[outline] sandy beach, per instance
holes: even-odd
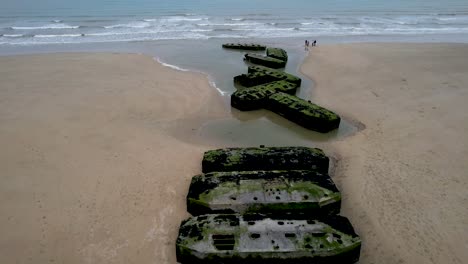
[[[0,57],[0,207],[0,263],[175,263],[175,241],[180,221],[187,217],[185,200],[190,178],[201,171],[202,152],[215,147],[194,139],[199,125],[206,121],[230,117],[230,110],[203,74],[177,71],[159,64],[151,57],[135,54],[70,54],[55,54]],[[468,257],[468,176],[468,121],[468,45],[444,44],[344,44],[313,47],[300,70],[314,80],[315,86],[309,99],[337,112],[363,129],[351,136],[319,145],[328,153],[338,159],[332,176],[343,194],[342,214],[349,217],[363,240],[360,263],[464,263]]]
[[[365,129],[353,136],[330,144],[326,149],[335,153],[339,159],[334,177],[343,194],[342,214],[350,218],[363,239],[360,263],[466,263],[468,256],[468,173],[468,103],[468,45],[428,44],[344,44],[317,47],[312,49],[301,70],[315,81],[316,86],[311,97],[315,102],[333,109],[347,118],[357,120],[365,125]]]
[[[139,55],[115,54],[54,54],[48,55],[0,57],[0,144],[3,148],[0,152],[0,234],[0,263],[175,263],[175,241],[180,221],[188,216],[185,209],[185,198],[191,176],[201,171],[200,160],[207,147],[177,140],[171,134],[175,122],[180,133],[191,133],[190,120],[206,120],[225,115],[225,107],[214,88],[210,87],[206,76],[197,73],[181,72],[160,65],[150,57]]]

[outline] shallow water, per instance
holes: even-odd
[[[222,40],[218,39],[205,40],[167,41],[122,43],[118,44],[113,43],[90,45],[84,44],[58,45],[36,49],[26,48],[16,48],[10,54],[61,52],[79,51],[86,52],[122,52],[141,53],[149,55],[165,65],[180,70],[187,70],[203,72],[209,76],[213,85],[225,102],[225,106],[231,114],[230,118],[215,120],[187,120],[183,122],[176,122],[171,125],[171,130],[174,135],[182,140],[193,140],[204,144],[239,145],[309,145],[339,139],[350,135],[359,129],[352,123],[343,119],[338,130],[323,134],[305,129],[273,113],[266,110],[242,112],[230,107],[230,94],[236,90],[233,81],[234,76],[247,72],[248,64],[242,60],[246,51],[238,51],[221,48],[222,43],[236,41],[231,39]],[[314,83],[299,72],[299,68],[307,53],[304,49],[302,39],[281,39],[258,40],[255,42],[270,46],[283,47],[288,53],[289,58],[285,71],[300,77],[302,81],[301,87],[298,89],[297,96],[313,100],[310,96]]]
[[[220,40],[211,40],[209,41],[189,41],[178,43],[176,47],[169,45],[158,46],[154,51],[161,55],[158,60],[172,63],[183,69],[198,70],[209,74],[219,93],[224,99],[226,108],[230,109],[231,117],[222,119],[214,120],[193,124],[193,139],[209,144],[213,143],[243,146],[263,144],[273,146],[298,145],[312,145],[316,143],[339,139],[354,134],[358,129],[353,123],[343,119],[340,126],[336,131],[323,134],[305,129],[269,111],[265,110],[242,112],[230,107],[230,96],[236,89],[233,82],[233,77],[246,72],[249,64],[243,61],[244,51],[224,49],[220,46],[226,41]],[[299,68],[307,53],[299,40],[282,41],[281,43],[274,39],[267,41],[258,42],[270,46],[277,46],[286,49],[289,57],[285,71],[300,77],[302,81],[301,87],[298,89],[297,96],[309,99],[313,86],[313,82],[299,72]],[[188,135],[181,133],[180,138]],[[176,130],[181,129],[180,124]]]
[[[232,114],[234,118],[213,120],[206,122],[197,130],[197,134],[202,141],[207,142],[215,142],[238,146],[253,146],[257,145],[278,146],[287,146],[291,145],[312,146],[322,142],[339,139],[353,134],[358,131],[357,127],[346,120],[342,120],[339,129],[326,133],[320,133],[308,130],[298,125],[287,120],[280,116],[266,110],[262,110],[250,112],[241,112],[233,109]]]

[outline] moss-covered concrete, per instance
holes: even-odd
[[[278,92],[282,92],[290,94],[295,94],[297,89],[297,85],[286,81],[278,81],[243,89],[238,90],[231,95],[231,106],[243,111],[256,110],[266,107],[268,97],[273,94]]]
[[[252,63],[272,68],[276,69],[280,68],[284,68],[286,64],[286,61],[285,61],[271,57],[248,53],[247,55],[246,53],[244,59]]]
[[[234,77],[234,82],[245,87],[251,87],[282,80],[289,82],[293,84],[297,87],[299,87],[301,83],[301,79],[293,75],[277,70],[261,66],[250,66],[249,70],[248,74],[242,74]],[[250,70],[252,68],[257,68],[260,70]],[[258,68],[261,67],[262,71]]]
[[[281,80],[280,76],[270,75],[272,74],[266,74],[262,72],[253,72],[255,73],[243,74],[234,77],[234,83],[245,87],[249,87],[261,85],[272,82]]]
[[[266,104],[266,108],[273,112],[285,117],[285,118],[298,124],[308,129],[324,133],[338,128],[341,120],[339,116],[333,112],[329,110],[305,100],[285,93],[276,93],[269,96]]]
[[[266,46],[252,43],[226,43],[221,45],[224,48],[232,49],[247,50],[265,50],[266,48]]]
[[[240,171],[263,170],[315,170],[324,174],[328,174],[329,159],[321,149],[304,147],[251,147],[247,148],[228,148],[211,150],[204,153],[202,164],[202,171],[205,173],[217,171]]]
[[[269,218],[259,215],[223,215],[214,214],[192,217],[182,222],[176,244],[176,254],[178,263],[202,263],[206,264],[215,263],[256,263],[271,263],[278,264],[297,263],[301,264],[354,263],[359,260],[361,243],[360,237],[356,234],[349,220],[340,216],[335,216],[324,219],[309,219],[299,220],[292,218]]]
[[[261,72],[265,74],[275,76],[275,77],[281,79],[279,80],[284,80],[288,82],[296,84],[299,87],[301,84],[301,79],[298,77],[280,70],[277,70],[270,68],[262,66],[257,65],[255,66],[249,66],[248,69],[248,73],[251,74],[258,72]]]
[[[266,53],[268,57],[270,57],[281,60],[286,62],[288,60],[288,56],[286,51],[285,50],[280,48],[275,48],[269,47],[266,49]]]
[[[209,213],[259,213],[267,215],[305,217],[317,217],[338,214],[340,210],[341,196],[335,185],[329,176],[316,171],[304,170],[290,170],[286,171],[275,170],[271,171],[246,171],[224,172],[214,172],[193,176],[187,199],[187,211],[193,215],[197,215]]]

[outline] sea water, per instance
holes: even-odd
[[[28,0],[2,0],[0,11],[0,45],[24,45],[62,43],[83,43],[164,40],[208,39],[217,38],[267,38],[344,36],[401,35],[453,35],[468,34],[468,0],[396,0],[392,1],[382,0],[267,0],[220,0],[214,1],[176,0],[44,0],[40,1]]]
[[[221,43],[234,41],[253,42],[285,48],[289,55],[289,60],[285,70],[302,78],[303,82],[297,96],[304,98],[309,97],[313,83],[299,72],[299,66],[306,54],[303,45],[305,39],[317,39],[319,43],[368,41],[443,42],[468,42],[468,0],[437,1],[433,0],[397,0],[393,1],[375,0],[291,0],[287,1],[271,0],[203,1],[187,0],[87,0],[75,1],[65,0],[21,1],[0,0],[0,54],[14,54],[80,51],[89,52],[136,52],[151,55],[164,65],[180,70],[200,71],[208,75],[213,86],[225,101],[227,109],[231,109],[231,118],[222,119],[196,124],[195,137],[207,143],[220,142],[232,145],[309,145],[350,135],[357,130],[356,124],[344,118],[338,130],[324,135],[309,131],[264,110],[243,113],[229,107],[229,95],[236,90],[232,81],[233,76],[246,72],[247,64],[242,60],[243,52],[221,49]]]

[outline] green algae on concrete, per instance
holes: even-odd
[[[279,68],[284,68],[286,64],[286,61],[285,61],[271,57],[261,55],[253,54],[248,53],[247,55],[246,53],[244,59],[252,63],[272,68],[276,69]]]
[[[288,60],[288,56],[286,51],[285,50],[280,48],[275,48],[269,47],[266,49],[266,53],[268,57],[270,57],[281,60],[286,62]]]
[[[269,95],[270,95],[276,92],[271,89],[267,89],[265,87],[253,89],[251,88],[246,89],[238,90],[231,95],[231,106],[239,110],[244,111],[248,111],[262,109],[266,105],[266,101]]]
[[[266,74],[262,72],[253,72],[255,73],[243,74],[234,77],[234,83],[241,85],[245,87],[249,87],[256,86],[272,82],[281,80],[282,79],[274,75]]]
[[[205,173],[216,171],[240,171],[263,170],[315,170],[324,174],[328,174],[329,159],[321,149],[305,147],[250,147],[246,148],[228,148],[212,150],[205,152],[202,161],[202,172]]]
[[[333,112],[329,110],[305,100],[285,93],[276,93],[268,97],[266,108],[284,117],[289,120],[309,129],[320,132],[325,133],[338,128],[341,120],[339,116]]]
[[[187,197],[187,211],[193,215],[212,213],[259,213],[267,215],[303,217],[317,217],[337,214],[340,212],[341,198],[340,193],[329,176],[316,171],[306,170],[274,170],[270,171],[245,171],[223,172],[214,172],[193,176]]]
[[[226,48],[232,49],[247,50],[265,50],[266,48],[266,46],[252,43],[226,43],[221,45],[223,46],[221,47]]]
[[[273,94],[278,92],[282,92],[290,94],[295,94],[297,89],[296,85],[292,83],[284,81],[278,81],[243,89],[238,90],[231,95],[231,106],[243,111],[257,110],[266,107],[268,97]]]
[[[275,76],[275,77],[288,82],[296,84],[299,87],[301,84],[301,79],[298,77],[280,70],[276,70],[271,68],[255,65],[257,66],[249,66],[248,69],[248,73],[251,74],[257,72],[262,72],[269,75]]]
[[[234,77],[234,82],[241,85],[245,87],[250,87],[264,84],[276,81],[284,80],[284,81],[292,83],[299,87],[301,83],[301,79],[293,75],[277,70],[261,66],[251,66],[249,70],[248,74],[242,74]],[[266,70],[250,70],[253,67],[260,67]]]
[[[361,243],[361,239],[355,232],[351,224],[347,218],[340,216],[331,216],[325,219],[318,220],[313,218],[300,220],[292,218],[269,218],[262,215],[241,215],[235,214],[227,215],[211,214],[192,217],[182,222],[176,242],[176,256],[179,263],[201,264],[222,263],[229,264],[274,263],[279,264],[296,263],[300,264],[353,263],[359,261]]]

